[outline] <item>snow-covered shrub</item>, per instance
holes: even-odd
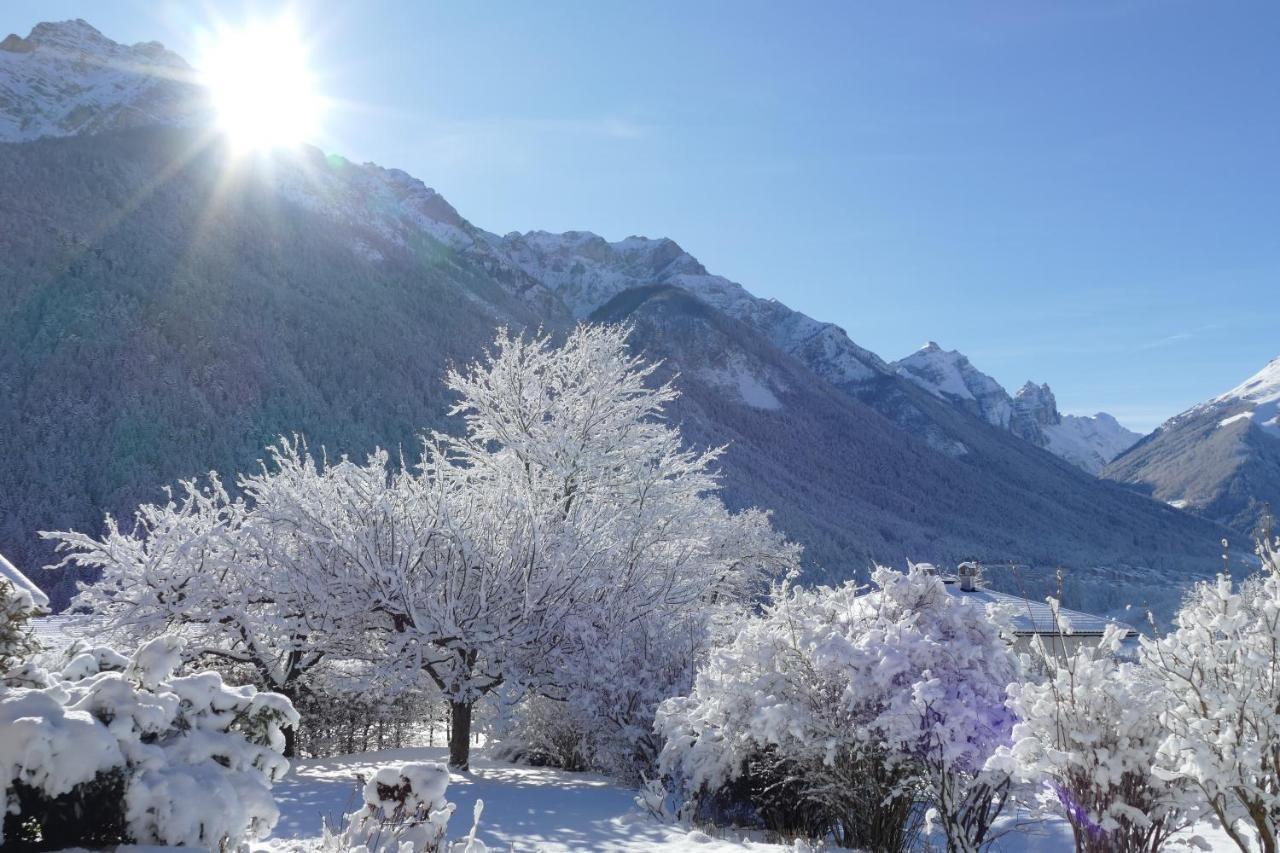
[[[38,680],[45,687],[0,687],[0,778],[8,808],[0,842],[50,849],[66,846],[131,842],[231,849],[268,833],[279,817],[269,787],[287,771],[281,728],[298,720],[287,698],[227,684],[213,671],[178,677],[174,672],[181,659],[181,643],[172,637],[161,637],[143,646],[129,660],[105,649],[73,648],[61,673],[43,672]]]
[[[1241,850],[1275,851],[1280,841],[1280,577],[1272,568],[1237,585],[1228,574],[1194,586],[1175,618],[1175,628],[1164,638],[1142,642],[1141,659],[1158,688],[1151,697],[1168,732],[1156,756],[1158,775],[1187,784]],[[1256,846],[1250,846],[1249,835],[1256,836]]]
[[[30,656],[36,649],[29,624],[30,619],[47,612],[48,600],[42,593],[18,586],[0,574],[0,675],[4,674],[10,667]]]
[[[989,756],[1008,739],[1013,719],[1004,704],[1005,688],[1015,675],[1015,662],[997,621],[981,606],[947,591],[942,581],[918,566],[906,574],[879,567],[873,574],[874,588],[780,589],[762,617],[748,621],[731,643],[715,652],[699,672],[692,695],[663,702],[656,725],[667,740],[660,760],[664,771],[687,786],[697,804],[725,810],[744,799],[759,820],[831,835],[843,845],[881,850],[904,850],[919,833],[926,810],[931,810],[945,832],[950,850],[971,850],[983,843],[1008,794],[1008,776],[983,769]]]
[[[1009,705],[1020,718],[1013,731],[1014,745],[999,748],[987,766],[1002,769],[1040,792],[1038,806],[1064,817],[1072,827],[1077,850],[1093,853],[1136,853],[1159,850],[1173,835],[1193,822],[1194,808],[1189,808],[1184,784],[1162,780],[1152,769],[1166,732],[1150,699],[1156,689],[1144,667],[1117,660],[1124,637],[1124,630],[1112,624],[1097,645],[1083,645],[1072,655],[1048,652],[1036,637],[1036,650],[1045,672],[1045,679],[1010,685]],[[1056,613],[1057,601],[1049,600]]]
[[[363,853],[440,853],[448,849],[446,838],[449,822],[456,806],[444,798],[449,782],[449,767],[439,762],[419,762],[379,768],[363,785],[363,806],[346,816],[346,825],[340,834],[326,830],[322,848],[333,853],[356,851]],[[485,845],[474,837],[484,804],[478,800],[470,836],[451,847],[461,853],[484,853]]]

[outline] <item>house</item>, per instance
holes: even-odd
[[[1058,614],[1066,624],[1061,626],[1046,601],[1034,601],[1018,596],[989,589],[983,585],[980,565],[971,561],[958,564],[955,575],[939,574],[950,593],[982,604],[1003,607],[1011,616],[1011,622],[1019,650],[1029,648],[1032,637],[1039,636],[1049,651],[1072,654],[1083,644],[1097,644],[1109,625],[1115,624],[1124,632],[1125,640],[1121,653],[1136,651],[1139,632],[1129,625],[1113,619],[1059,607]]]

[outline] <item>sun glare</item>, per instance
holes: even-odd
[[[309,64],[307,50],[296,26],[289,18],[282,18],[274,21],[218,31],[211,39],[201,63],[202,77],[212,96],[219,126],[237,146],[246,149],[260,149],[292,145],[313,139],[319,131],[325,107]]]

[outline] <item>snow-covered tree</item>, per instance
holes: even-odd
[[[98,538],[75,532],[42,533],[67,554],[64,563],[101,571],[100,581],[82,586],[72,605],[102,615],[101,628],[125,645],[134,646],[161,635],[179,631],[187,641],[189,655],[206,662],[242,666],[252,672],[258,687],[300,699],[304,681],[344,635],[330,608],[307,609],[295,585],[306,578],[295,570],[297,561],[311,556],[292,529],[264,523],[243,499],[232,498],[215,472],[203,486],[194,480],[181,482],[164,504],[145,504],[137,510],[132,528],[124,529],[108,515],[105,534]],[[289,728],[287,754],[293,755],[294,729]]]
[[[1280,843],[1280,576],[1267,553],[1269,569],[1237,585],[1229,575],[1219,575],[1215,581],[1196,584],[1175,618],[1175,628],[1164,638],[1144,642],[1140,657],[1159,689],[1150,696],[1160,707],[1160,720],[1168,731],[1156,757],[1156,773],[1188,785],[1242,851],[1257,849],[1274,853]]]
[[[48,599],[40,592],[20,586],[0,574],[0,675],[16,663],[31,656],[37,649],[30,626],[30,620],[47,612]]]
[[[652,381],[655,367],[628,353],[624,328],[581,325],[558,347],[549,336],[521,337],[502,331],[483,361],[448,375],[466,431],[462,436],[431,435],[415,466],[377,450],[364,462],[316,457],[299,441],[280,440],[259,472],[236,481],[243,498],[232,498],[213,474],[205,487],[186,482],[166,505],[140,507],[134,529],[125,533],[111,518],[101,539],[74,533],[51,533],[74,564],[103,570],[103,582],[83,590],[77,603],[106,614],[111,626],[137,639],[179,627],[203,654],[255,668],[262,684],[294,695],[317,666],[360,661],[367,679],[404,688],[425,679],[450,703],[452,718],[451,763],[467,766],[473,706],[501,688],[508,696],[535,693],[612,710],[609,731],[629,737],[649,730],[656,702],[683,685],[712,625],[743,608],[768,575],[795,569],[799,550],[773,531],[766,513],[729,513],[714,492],[719,488],[712,466],[721,451],[692,451],[661,415],[677,391]],[[649,655],[647,675],[628,680],[633,664]]]
[[[1001,747],[987,765],[1008,773],[1040,793],[1038,805],[1046,811],[1064,817],[1072,827],[1077,850],[1089,853],[1154,853],[1194,820],[1196,809],[1188,801],[1184,784],[1160,778],[1152,768],[1166,732],[1150,699],[1155,688],[1144,668],[1117,659],[1124,636],[1124,630],[1112,624],[1097,645],[1083,645],[1073,654],[1047,649],[1037,636],[1033,653],[1045,672],[1045,679],[1010,685],[1009,704],[1020,720],[1013,729],[1013,745]],[[1060,614],[1056,600],[1049,600],[1056,616]]]
[[[763,820],[785,827],[790,809],[790,827],[834,836],[842,845],[904,850],[917,834],[926,809],[934,813],[952,850],[975,850],[985,843],[1008,795],[1008,775],[985,769],[987,758],[1008,739],[1013,719],[1004,704],[1004,690],[1016,673],[1015,661],[997,620],[981,606],[947,591],[942,581],[920,566],[905,574],[880,567],[873,574],[874,588],[779,589],[763,616],[744,625],[731,643],[715,652],[699,674],[692,694],[662,704],[657,725],[667,741],[661,757],[664,770],[706,803],[725,793],[744,795]]]

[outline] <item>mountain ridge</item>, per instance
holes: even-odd
[[[1168,419],[1163,425],[1108,465],[1101,475],[1175,506],[1193,511],[1245,534],[1252,534],[1267,504],[1280,507],[1280,357],[1276,358],[1239,385]]]
[[[1055,397],[1049,386],[1027,381],[1013,397],[997,380],[975,368],[967,357],[955,350],[947,351],[931,340],[924,347],[891,365],[896,371],[939,398],[944,399],[998,428],[1005,429],[1092,474],[1098,474],[1110,461],[1139,440],[1140,435],[1124,428],[1109,414],[1101,412],[1091,416],[1063,415],[1058,410]]]

